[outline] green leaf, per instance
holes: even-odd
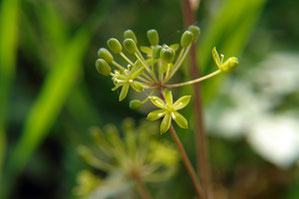
[[[173,99],[172,92],[167,89],[165,89],[164,92],[165,100],[167,104],[171,106],[173,103]]]
[[[172,118],[180,127],[185,129],[188,128],[188,123],[184,116],[177,112],[172,112]]]
[[[186,95],[188,96],[183,96],[178,99],[173,105],[173,107],[175,110],[179,110],[185,107],[189,102],[191,98],[191,95]]]
[[[215,13],[210,20],[209,26],[207,27],[200,38],[198,54],[202,73],[203,76],[215,70],[214,62],[211,58],[211,51],[215,45],[228,57],[239,56],[247,44],[251,34],[253,31],[260,17],[262,11],[266,4],[267,0],[223,0],[219,5],[219,9],[215,10]],[[203,83],[203,88],[206,92],[203,96],[204,103],[212,102],[215,95],[228,77],[229,76],[221,75],[210,79],[208,83]]]
[[[92,36],[104,20],[104,16],[109,10],[107,6],[111,3],[104,3],[100,2],[96,7],[92,13],[84,23],[84,25],[70,37],[59,36],[63,41],[55,42],[56,37],[52,37],[52,32],[50,38],[54,40],[48,44],[55,45],[55,49],[61,49],[55,58],[51,64],[50,70],[32,107],[24,123],[22,131],[19,139],[12,150],[8,159],[5,174],[5,184],[0,186],[0,198],[11,190],[16,178],[25,166],[32,154],[48,134],[72,90],[79,81],[78,77],[80,77],[83,57]],[[50,12],[44,12],[39,3],[44,4],[51,4],[52,1],[44,1],[37,3],[34,12],[46,14]],[[59,16],[56,12],[50,16],[43,19],[39,18],[38,24],[42,19],[44,24],[49,23],[48,17]],[[56,33],[61,34],[61,26],[58,27],[51,23],[51,28],[60,30]],[[13,17],[6,17],[5,19],[9,18],[11,20],[4,20],[12,26],[14,19]],[[14,13],[13,8],[8,11],[12,14]],[[9,0],[10,3],[18,1],[13,0]],[[57,21],[63,21],[60,17]],[[46,10],[49,6],[45,6]],[[32,23],[36,24],[36,20]],[[6,36],[5,40],[9,40]],[[0,32],[3,30],[0,27]],[[10,31],[12,29],[6,29]],[[6,51],[8,50],[6,45]]]
[[[162,99],[160,99],[160,98],[156,96],[151,96],[153,97],[150,97],[151,102],[156,106],[162,109],[166,108],[166,106]]]
[[[121,92],[119,96],[119,101],[121,101],[126,98],[127,94],[128,94],[129,88],[130,87],[129,83],[125,83],[122,88]]]
[[[148,120],[156,120],[162,117],[166,114],[166,111],[164,110],[158,109],[160,110],[156,110],[149,113],[147,117]]]
[[[167,113],[163,119],[160,126],[160,133],[163,134],[167,132],[170,127],[171,123],[171,113]]]
[[[6,141],[5,126],[7,114],[7,109],[9,106],[9,100],[10,92],[13,81],[15,75],[15,71],[17,50],[17,46],[19,17],[19,10],[20,0],[2,0],[0,3],[0,66],[0,199],[1,197],[1,192],[7,191],[5,190],[2,191],[1,185],[2,179],[2,171],[6,149]]]

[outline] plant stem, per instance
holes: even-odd
[[[139,175],[140,174],[134,174],[136,175],[132,175],[132,178],[135,182],[137,189],[140,194],[140,195],[142,198],[143,199],[153,199],[153,198],[150,193],[146,186],[145,185],[142,181]]]
[[[164,85],[164,88],[168,88],[179,87],[183,86],[190,85],[201,82],[202,81],[214,76],[220,73],[221,71],[222,70],[218,70],[214,72],[209,74],[210,75],[207,75],[203,77],[192,80],[186,82],[174,84],[166,85]]]
[[[171,135],[175,142],[180,153],[186,168],[190,176],[196,191],[196,193],[198,197],[203,199],[203,193],[198,177],[197,177],[194,169],[188,157],[180,140],[176,133],[176,132],[172,125],[171,125],[169,130],[171,133]],[[162,89],[159,89],[159,92],[161,99],[165,101],[165,98]]]
[[[183,147],[183,146],[172,125],[171,125],[169,130],[171,133],[171,135],[175,142],[178,148],[181,155],[186,168],[190,176],[195,188],[198,198],[204,198],[202,189],[193,167]]]
[[[194,99],[193,104],[194,102],[195,118],[196,119],[195,126],[196,130],[195,135],[196,148],[197,158],[197,164],[198,170],[200,174],[200,179],[203,185],[204,195],[206,199],[211,199],[213,198],[211,190],[210,176],[210,172],[207,149],[207,145],[206,141],[203,118],[201,101],[200,92],[200,85],[195,83],[193,88],[194,92]],[[194,13],[196,13],[196,10],[192,10],[190,0],[181,0],[182,4],[184,19],[184,23],[186,28],[191,25],[195,23]],[[199,72],[196,59],[197,51],[196,46],[193,44],[190,51],[191,55],[191,68],[190,72],[193,79],[199,76]]]

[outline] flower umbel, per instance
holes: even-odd
[[[147,33],[147,37],[149,42],[149,46],[142,46],[138,47],[136,34],[130,29],[125,31],[123,35],[124,39],[122,43],[117,38],[110,38],[107,42],[110,51],[102,47],[98,51],[98,58],[96,64],[97,71],[101,74],[106,76],[110,75],[115,86],[112,90],[114,91],[121,87],[119,98],[119,102],[125,99],[131,87],[137,92],[141,92],[145,89],[151,90],[150,94],[145,94],[146,98],[142,101],[134,99],[130,102],[130,108],[135,109],[139,108],[150,99],[160,110],[154,111],[147,115],[149,120],[155,120],[164,117],[161,124],[160,132],[165,133],[170,127],[172,119],[182,128],[188,128],[188,121],[176,111],[186,106],[190,99],[190,96],[181,97],[177,102],[172,103],[172,95],[170,91],[165,89],[191,85],[205,80],[214,76],[222,72],[231,72],[239,65],[237,57],[231,57],[224,62],[224,54],[219,55],[215,47],[212,51],[213,58],[218,68],[219,69],[205,76],[185,82],[173,84],[168,84],[169,82],[183,64],[192,44],[197,41],[197,39],[200,34],[200,28],[192,24],[181,36],[179,44],[175,44],[169,45],[160,43],[160,39],[157,30],[151,28]],[[110,52],[120,56],[126,63],[123,65],[119,64]],[[162,92],[164,91],[165,101],[155,96],[155,92]],[[124,53],[131,54],[128,56]],[[111,68],[112,64],[115,68]]]
[[[147,119],[152,120],[156,120],[162,117],[164,117],[162,121],[160,126],[160,130],[161,134],[165,133],[170,127],[172,118],[181,128],[188,128],[188,123],[184,116],[182,115],[178,112],[177,111],[185,107],[189,102],[191,97],[190,95],[180,97],[174,104],[173,101],[173,97],[171,92],[167,89],[164,90],[165,102],[160,98],[153,95],[150,99],[152,103],[160,109],[149,113],[147,117]]]

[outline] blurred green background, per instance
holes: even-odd
[[[134,30],[141,44],[147,44],[146,31],[151,28],[158,29],[162,43],[172,44],[178,42],[184,29],[180,0],[175,0],[32,0],[1,0],[0,21],[0,197],[18,199],[76,198],[73,192],[78,171],[89,167],[78,158],[76,147],[85,143],[90,139],[88,131],[91,126],[102,126],[109,123],[119,125],[124,118],[129,117],[139,120],[145,117],[145,110],[135,111],[129,109],[128,104],[133,94],[122,103],[118,103],[118,92],[111,92],[112,82],[109,78],[98,75],[94,66],[97,49],[106,46],[106,40],[113,36],[122,39],[122,32],[129,28]],[[294,0],[277,1],[253,0],[202,0],[197,16],[197,23],[201,28],[201,35],[198,44],[198,59],[203,75],[215,70],[210,53],[214,46],[227,57],[237,55],[240,59],[240,67],[233,74],[223,74],[213,79],[204,82],[202,91],[204,102],[206,128],[209,134],[209,147],[213,179],[215,199],[285,199],[299,199],[299,109],[299,2]],[[168,185],[163,185],[170,198],[191,198],[192,186],[183,166]],[[194,161],[193,123],[190,129],[178,132],[192,159]],[[188,63],[176,78],[178,82],[189,78]],[[192,108],[190,104],[185,112],[191,121],[192,115]],[[176,93],[190,93],[191,89],[187,88]],[[152,186],[154,194],[160,188]],[[169,139],[167,134],[161,139]]]

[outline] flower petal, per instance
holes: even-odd
[[[180,127],[185,129],[188,128],[188,123],[185,117],[179,113],[177,112],[172,112],[172,118]]]
[[[171,113],[167,113],[163,119],[160,126],[160,133],[162,134],[166,133],[169,128],[170,128],[171,122]]]
[[[158,109],[160,110],[156,110],[149,113],[147,117],[148,120],[156,120],[162,117],[166,114],[166,111],[164,110]]]
[[[186,95],[188,96],[183,96],[178,99],[173,105],[173,107],[175,110],[179,110],[185,107],[189,102],[191,98],[191,95]]]
[[[150,48],[146,46],[141,46],[140,49],[143,53],[148,54],[152,54],[152,51],[154,51]]]
[[[137,92],[142,92],[144,89],[143,85],[139,82],[135,81],[134,81],[130,84],[133,89]]]
[[[132,73],[130,76],[131,79],[134,79],[141,75],[144,71],[144,67],[140,66],[139,65],[140,68],[135,70],[135,67],[134,70],[136,71],[133,72]],[[131,70],[133,71],[133,69]]]
[[[166,106],[162,99],[160,99],[160,98],[156,96],[151,96],[153,97],[150,97],[151,102],[156,106],[162,109],[166,108]]]
[[[165,89],[164,92],[165,99],[166,103],[170,106],[172,106],[173,102],[172,92],[167,89]]]
[[[216,49],[216,47],[214,47],[212,51],[212,55],[215,62],[218,68],[220,67],[221,63],[219,55]]]
[[[130,84],[129,86],[129,83],[127,83],[123,85],[121,92],[119,96],[119,101],[122,101],[127,95],[129,88]]]

